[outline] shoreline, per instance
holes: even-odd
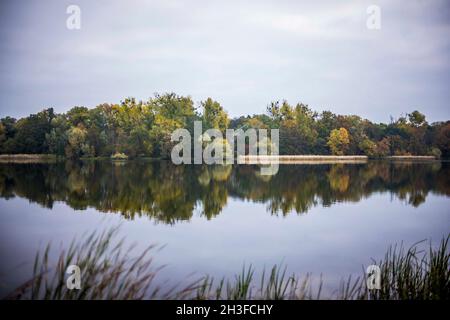
[[[64,159],[56,155],[50,154],[1,154],[0,157],[0,163],[44,163],[55,162],[59,160]]]
[[[385,157],[385,159],[390,160],[440,160],[433,156],[419,156],[409,155],[405,155],[403,156],[389,156]]]
[[[350,163],[354,164],[363,163],[367,163],[369,157],[365,156],[350,155],[346,156],[320,155],[278,155],[280,156],[272,155],[266,155],[262,156],[254,155],[248,155],[244,156],[239,156],[237,160],[237,164],[268,164],[272,163],[287,164],[317,164],[340,163]]]
[[[361,164],[366,163],[370,160],[406,161],[435,161],[446,160],[444,159],[438,159],[433,156],[406,155],[402,156],[389,156],[377,159],[373,159],[363,155],[345,155],[341,156],[329,155],[262,155],[246,155],[236,157],[237,164],[268,164],[272,163],[289,164],[315,164],[346,163]],[[69,160],[64,157],[51,154],[0,154],[0,163],[46,163]],[[103,161],[107,160],[118,161],[109,157],[85,157],[75,160],[86,161]],[[141,158],[136,158],[119,160],[123,162],[138,160],[148,160],[148,161],[163,160],[160,158],[145,157]]]

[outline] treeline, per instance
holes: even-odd
[[[129,97],[119,104],[103,104],[91,109],[75,106],[66,113],[58,114],[51,108],[18,120],[10,117],[0,119],[0,154],[55,154],[69,158],[92,157],[108,157],[119,152],[133,158],[141,156],[168,158],[174,143],[170,141],[170,135],[176,128],[185,128],[193,132],[194,121],[202,121],[203,129],[216,128],[224,131],[228,128],[238,129],[259,128],[271,129],[276,128],[280,129],[280,154],[332,154],[367,155],[371,157],[381,157],[391,155],[429,155],[450,157],[450,121],[429,124],[423,114],[418,111],[391,120],[390,124],[374,123],[355,115],[338,115],[329,111],[315,112],[302,102],[291,106],[287,101],[271,103],[267,108],[267,113],[230,119],[228,115],[220,103],[209,98],[196,106],[190,97],[180,96],[173,93],[158,94],[146,101],[139,101]]]

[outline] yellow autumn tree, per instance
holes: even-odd
[[[330,134],[328,140],[327,145],[329,146],[330,150],[333,155],[344,155],[344,154],[348,147],[350,140],[349,134],[347,130],[346,129],[341,127],[340,129],[333,129]]]

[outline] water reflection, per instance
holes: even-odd
[[[272,214],[283,215],[293,212],[301,214],[318,205],[329,206],[336,202],[349,201],[356,202],[376,192],[388,192],[415,207],[420,206],[425,201],[429,192],[450,196],[450,165],[444,162],[413,163],[370,162],[366,164],[350,165],[337,164],[313,165],[281,165],[278,174],[271,176],[261,176],[259,167],[246,165],[236,166],[176,166],[168,162],[141,162],[113,163],[108,161],[100,162],[63,162],[51,164],[0,164],[0,197],[5,198],[22,197],[51,209],[55,201],[63,201],[74,209],[85,209],[91,207],[103,212],[116,212],[131,220],[137,216],[147,216],[158,222],[171,224],[184,220],[190,220],[196,209],[208,220],[219,214],[227,203],[229,197],[248,200],[267,204],[267,211]]]

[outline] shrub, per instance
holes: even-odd
[[[128,156],[126,154],[117,152],[115,154],[111,155],[111,159],[114,160],[127,160],[128,158]]]
[[[442,153],[440,149],[435,147],[433,147],[430,152],[430,154],[436,158],[436,159],[440,159],[442,155]]]

